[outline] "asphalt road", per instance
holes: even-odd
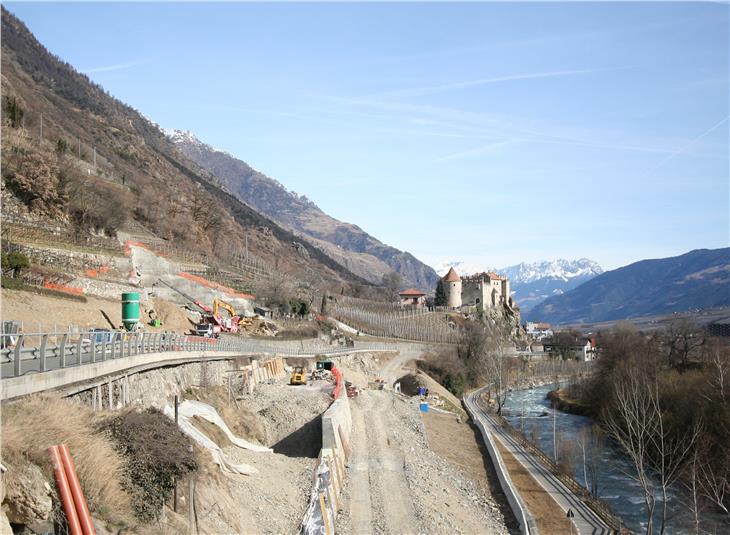
[[[487,429],[523,466],[566,514],[570,509],[574,515],[572,520],[579,534],[584,535],[592,534],[596,535],[609,534],[613,531],[584,503],[574,494],[553,474],[523,448],[521,444],[506,433],[486,410],[478,403],[474,403],[479,416]],[[473,394],[475,401],[479,392]]]

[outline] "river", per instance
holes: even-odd
[[[546,394],[556,386],[546,385],[534,389],[518,390],[509,393],[504,410],[505,417],[519,431],[523,417],[527,436],[536,438],[540,448],[549,455],[553,456],[553,414],[558,438],[558,452],[562,450],[560,443],[574,445],[575,459],[574,467],[575,477],[580,483],[584,483],[584,475],[581,449],[576,446],[584,430],[593,424],[590,418],[552,410],[550,401],[546,399]],[[633,465],[625,454],[606,439],[598,449],[596,467],[599,496],[607,502],[628,528],[637,533],[645,533],[647,516],[641,487],[630,475],[634,472]],[[689,535],[694,533],[693,515],[686,503],[687,495],[674,489],[668,497],[668,518],[666,531],[667,535]],[[730,525],[718,514],[703,510],[701,518],[702,533],[730,534]],[[660,531],[662,496],[657,496],[655,515],[655,533]]]

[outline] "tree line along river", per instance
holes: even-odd
[[[554,383],[531,389],[515,390],[509,393],[503,411],[504,416],[518,431],[524,426],[524,434],[550,456],[554,455],[554,427],[559,460],[569,462],[576,480],[590,489],[593,480],[597,483],[598,496],[607,502],[628,528],[635,533],[644,533],[647,525],[647,516],[643,492],[639,484],[631,475],[635,473],[633,464],[627,456],[607,438],[599,439],[593,453],[594,462],[590,462],[591,452],[587,452],[585,470],[582,443],[590,443],[587,439],[593,425],[591,418],[553,410],[546,394],[557,387]],[[669,494],[666,533],[673,535],[689,535],[695,533],[694,517],[688,504],[689,495],[676,485]],[[730,534],[730,524],[718,513],[705,510],[700,515],[700,533],[721,534]],[[656,504],[654,526],[658,534],[661,521],[661,496],[658,492]],[[596,476],[591,475],[591,466]]]

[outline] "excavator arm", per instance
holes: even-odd
[[[220,309],[226,310],[232,318],[236,316],[235,310],[232,305],[220,299],[216,298],[213,302],[213,315],[219,318],[219,313]]]

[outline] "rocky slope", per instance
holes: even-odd
[[[380,283],[384,274],[396,271],[402,275],[407,285],[429,290],[434,289],[438,277],[434,270],[417,259],[412,255],[384,244],[355,225],[339,221],[325,213],[305,196],[286,189],[281,183],[257,171],[244,162],[225,152],[214,148],[198,140],[192,133],[175,130],[166,130],[167,137],[187,156],[213,175],[241,200],[295,232],[346,268],[371,282]]]
[[[557,324],[587,322],[608,321],[647,315],[660,314],[725,306],[730,306],[730,248],[709,250],[705,249],[694,250],[680,256],[660,259],[645,260],[601,274],[570,291],[547,299],[526,314],[527,319],[546,321]]]
[[[2,15],[3,172],[4,186],[33,210],[55,217],[60,225],[71,225],[81,233],[114,233],[130,226],[141,227],[175,247],[209,257],[213,263],[224,261],[226,255],[242,249],[245,240],[250,252],[278,273],[307,284],[338,289],[367,282],[313,246],[239,200],[225,189],[216,178],[182,155],[155,125],[135,110],[110,96],[100,87],[46,50],[19,20],[3,8]],[[40,121],[44,135],[39,143]]]

